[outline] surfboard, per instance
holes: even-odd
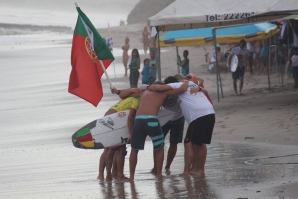
[[[238,64],[238,59],[237,55],[233,55],[233,58],[232,56],[230,67],[231,65],[231,72],[235,72],[237,68]]]
[[[101,149],[121,145],[127,143],[129,135],[127,124],[128,114],[129,116],[129,110],[125,111],[119,112],[109,115],[108,115],[93,121],[81,128],[73,134],[72,139],[73,144],[76,148],[89,149]],[[158,114],[159,121],[161,126],[167,123],[173,116],[176,112],[169,111],[161,108]]]

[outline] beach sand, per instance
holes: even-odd
[[[271,88],[269,92],[267,75],[246,74],[244,80],[243,96],[233,96],[231,73],[221,73],[224,98],[217,99],[216,75],[208,73],[204,55],[204,47],[180,47],[179,52],[181,56],[184,49],[189,49],[190,70],[205,80],[204,84],[213,101],[216,114],[216,121],[212,142],[208,149],[205,176],[182,178],[177,176],[183,170],[183,145],[179,143],[177,155],[171,167],[171,174],[166,176],[164,182],[158,182],[149,172],[152,166],[152,145],[150,140],[146,141],[145,150],[139,152],[139,159],[134,183],[114,181],[110,183],[100,182],[96,179],[98,170],[98,159],[102,150],[80,150],[72,146],[71,137],[74,132],[89,122],[102,116],[106,110],[118,100],[118,96],[110,94],[109,86],[104,76],[103,80],[104,96],[97,108],[77,97],[67,92],[70,69],[70,56],[72,35],[67,34],[45,33],[37,35],[22,35],[0,36],[0,77],[1,89],[0,104],[1,136],[2,146],[0,150],[0,181],[1,185],[0,198],[26,198],[59,198],[63,199],[76,198],[238,198],[298,198],[298,91],[292,89],[293,80],[287,77],[283,78],[284,84],[280,84],[280,77],[275,73],[271,73]],[[113,86],[119,89],[129,87],[128,78],[123,78],[122,53],[121,48],[125,37],[129,35],[131,49],[135,48],[140,49],[142,61],[149,56],[142,51],[142,44],[137,41],[145,24],[138,24],[130,26],[114,27],[111,30],[114,42],[115,64],[110,66],[108,70]],[[175,57],[176,48],[167,48],[162,50],[161,60],[162,78],[177,72]],[[128,167],[129,147],[125,165],[125,175],[129,175]],[[212,53],[213,46],[205,46],[207,52]],[[167,151],[169,145],[167,137],[165,151]],[[116,74],[114,78],[114,65]],[[106,30],[100,30],[101,34]]]

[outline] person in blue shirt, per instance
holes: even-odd
[[[143,69],[141,73],[142,75],[142,84],[148,84],[148,78],[149,70],[150,66],[149,68],[149,63],[150,63],[148,58],[146,58],[143,63],[144,63]]]

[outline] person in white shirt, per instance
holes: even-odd
[[[291,59],[293,72],[294,84],[294,88],[298,88],[298,47],[295,47],[294,50],[294,54]]]
[[[189,125],[187,131],[184,141],[185,153],[185,164],[184,171],[181,175],[189,176],[191,172],[191,167],[193,159],[195,158],[195,163],[194,168],[192,174],[197,175],[204,173],[205,167],[205,163],[207,155],[207,148],[206,144],[210,144],[212,136],[215,120],[215,112],[212,105],[203,92],[197,92],[205,90],[190,80],[189,82],[187,91],[178,95],[180,102],[180,106],[182,110],[184,116]],[[168,76],[164,82],[168,85],[153,85],[147,88],[152,91],[165,91],[179,88],[183,83],[178,81],[174,76]]]
[[[234,91],[236,96],[240,95],[244,95],[242,94],[243,82],[243,77],[244,77],[247,60],[250,56],[250,52],[245,48],[245,40],[241,40],[238,47],[233,48],[228,59],[228,68],[230,68],[231,60],[231,59],[233,55],[237,55],[238,59],[238,64],[237,68],[235,72],[232,72],[233,83]],[[237,79],[241,80],[240,81],[239,88],[239,92],[238,94],[237,85]]]
[[[250,41],[252,42],[247,42],[246,45],[246,47],[250,53],[250,57],[248,59],[248,63],[249,67],[248,65],[247,70],[248,71],[252,74],[253,74],[253,63],[254,59],[255,59],[253,55],[254,55],[255,51],[255,41]]]

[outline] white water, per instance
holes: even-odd
[[[19,24],[47,26],[65,26],[74,28],[77,18],[77,12],[73,0],[29,0],[25,1],[19,0],[0,0],[0,24]],[[86,1],[80,0],[76,0],[82,10],[89,18],[96,28],[100,28],[107,27],[109,22],[111,27],[119,25],[120,20],[126,20],[127,16],[139,0],[131,0],[127,1],[121,0],[90,0]],[[3,27],[0,26],[0,33],[3,32]]]

